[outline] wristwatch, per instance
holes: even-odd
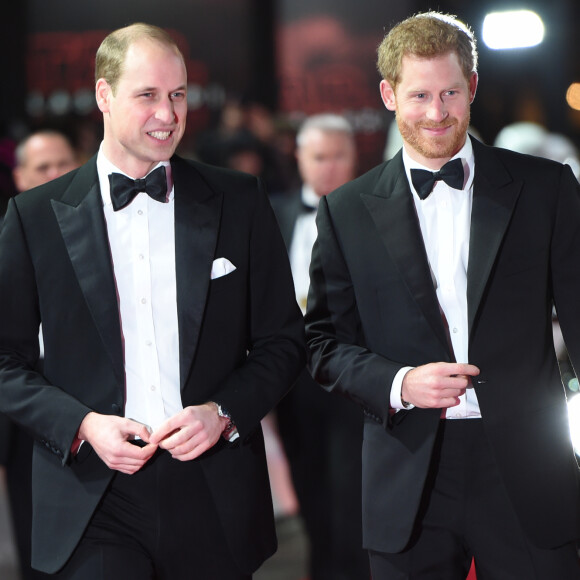
[[[235,425],[229,412],[223,407],[219,403],[213,402],[216,406],[217,412],[219,417],[226,418],[228,422],[222,433],[222,436],[229,441],[232,441],[237,435],[237,429]]]

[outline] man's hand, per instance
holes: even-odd
[[[189,406],[167,420],[153,432],[150,438],[150,442],[170,452],[174,458],[183,461],[193,460],[215,445],[228,423],[228,419],[218,415],[217,406],[214,402],[197,406]]]
[[[91,411],[83,420],[80,426],[78,435],[79,439],[86,441],[90,444],[98,455],[109,468],[129,475],[139,471],[155,452],[158,446],[150,443],[150,435],[146,426],[133,420],[112,415],[103,415]],[[129,442],[137,436],[149,444],[143,447],[139,447]]]
[[[459,363],[449,363],[440,362],[423,365],[409,371],[405,376],[402,383],[401,394],[403,400],[420,408],[446,408],[455,406],[459,404],[459,397],[464,394],[466,389],[471,383],[471,377],[479,375],[480,369],[474,365]]]

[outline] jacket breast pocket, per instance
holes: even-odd
[[[233,289],[239,281],[240,274],[239,270],[235,270],[220,277],[215,278],[210,281],[210,292],[213,294]]]

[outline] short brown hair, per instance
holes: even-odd
[[[114,95],[119,80],[122,75],[126,54],[129,47],[138,40],[145,39],[156,41],[172,49],[183,59],[182,54],[173,38],[164,30],[156,26],[143,23],[137,23],[118,29],[109,34],[102,42],[96,54],[95,69],[95,81],[103,77],[111,87]]]
[[[471,74],[477,71],[477,50],[475,37],[470,28],[453,16],[431,11],[412,16],[394,26],[384,38],[378,48],[377,68],[384,79],[388,81],[394,89],[400,81],[400,77],[403,57],[407,55],[413,55],[420,58],[430,58],[456,52],[465,78],[469,80]]]

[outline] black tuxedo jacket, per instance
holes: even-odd
[[[307,208],[303,202],[301,189],[297,189],[292,192],[279,194],[270,196],[270,201],[277,219],[279,227],[287,249],[289,252],[296,223],[299,217],[305,213],[312,211],[317,211],[313,208]]]
[[[474,383],[483,418],[484,427],[515,510],[530,539],[541,547],[557,546],[580,536],[578,470],[569,435],[566,400],[553,346],[551,316],[554,301],[574,367],[580,366],[580,188],[568,166],[482,145],[473,139],[475,163],[467,287],[469,330],[469,362],[482,369]],[[402,551],[409,539],[424,485],[441,410],[414,409],[393,414],[389,408],[390,386],[399,368],[439,361],[453,362],[438,304],[412,197],[400,153],[322,200],[317,214],[318,235],[311,266],[311,284],[306,322],[313,376],[328,389],[339,391],[360,404],[364,410],[363,479],[364,543],[366,548],[386,552]]]
[[[41,187],[20,195],[11,200],[0,239],[0,410],[33,433],[36,439],[33,461],[33,565],[50,573],[64,565],[77,543],[113,475],[94,452],[71,458],[70,449],[81,420],[91,410],[105,414],[123,415],[125,384],[119,311],[95,162],[94,158],[78,170]],[[175,189],[175,235],[181,390],[183,406],[200,404],[212,400],[221,404],[233,415],[241,437],[231,444],[221,440],[198,460],[206,476],[232,552],[242,570],[250,572],[275,550],[275,532],[260,421],[289,388],[304,365],[303,320],[295,299],[286,251],[265,192],[258,180],[250,176],[186,161],[176,156],[171,160]],[[224,257],[236,265],[236,271],[210,281],[213,260]],[[42,321],[45,345],[43,374],[33,371],[38,352],[38,326]]]

